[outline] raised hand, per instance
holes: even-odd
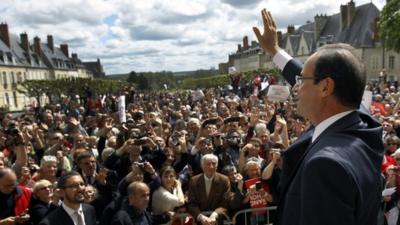
[[[273,56],[278,52],[279,48],[277,38],[277,28],[274,20],[272,17],[271,13],[265,9],[264,8],[261,12],[262,17],[264,26],[264,32],[262,35],[260,31],[257,27],[253,27],[253,30],[257,38],[260,45],[264,50],[265,51],[272,56]]]

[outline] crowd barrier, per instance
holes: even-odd
[[[276,211],[277,207],[275,205],[270,207],[257,208],[247,209],[241,210],[235,213],[232,218],[224,214],[225,219],[224,217],[223,224],[226,225],[272,225],[272,219],[271,212]],[[175,218],[177,218],[179,222],[177,224],[176,222],[172,225],[194,225],[196,224],[190,214],[186,213],[179,213],[175,214]],[[208,216],[213,212],[209,211],[207,212],[202,212],[202,214]],[[262,220],[259,219],[262,217]]]

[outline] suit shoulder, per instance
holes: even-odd
[[[196,175],[191,178],[191,181],[196,182],[201,178],[202,178],[204,174],[202,173],[197,175]]]
[[[215,177],[216,175],[216,179],[217,178],[225,182],[229,182],[229,178],[223,174],[220,173],[216,173]]]

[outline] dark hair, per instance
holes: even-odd
[[[79,154],[76,159],[76,163],[79,164],[81,160],[91,157],[95,157],[93,153],[90,151],[86,151],[79,153]]]
[[[232,165],[225,165],[227,166],[223,167],[222,172],[221,170],[222,174],[223,174],[227,176],[231,173],[236,171],[236,167]]]
[[[161,178],[164,174],[165,173],[174,173],[176,176],[176,172],[172,166],[167,166],[163,167],[160,171],[160,176]]]
[[[71,177],[76,176],[81,176],[78,172],[74,171],[70,171],[72,172],[69,172],[65,174],[59,178],[57,183],[57,187],[61,189],[65,189],[67,184],[67,180]]]
[[[366,81],[365,71],[363,66],[358,57],[354,53],[354,48],[346,44],[332,44],[321,47],[317,52],[318,56],[316,60],[314,75],[315,78],[314,82],[318,83],[325,78],[329,77],[334,80],[335,84],[333,94],[342,105],[356,109],[360,106],[365,87]]]

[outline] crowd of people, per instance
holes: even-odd
[[[58,104],[50,104],[34,110],[26,110],[22,115],[4,114],[1,119],[0,144],[0,224],[65,224],[74,225],[110,224],[114,225],[125,224],[222,224],[224,219],[243,209],[260,208],[276,205],[280,201],[282,180],[289,181],[283,172],[281,155],[303,134],[314,124],[300,115],[296,107],[298,96],[295,88],[286,101],[278,102],[269,101],[267,96],[254,91],[246,95],[239,94],[238,77],[234,77],[232,91],[224,94],[216,88],[182,92],[139,92],[132,89],[123,90],[119,95],[124,95],[126,108],[123,114],[118,106],[118,98],[110,96],[101,104],[92,104],[101,100],[91,98],[81,102],[74,99],[68,99]],[[387,80],[383,72],[380,80],[368,82],[366,89],[372,92],[373,97],[369,113],[382,124],[383,130],[382,140],[385,146],[385,155],[381,169],[382,180],[386,180],[384,188],[397,187],[396,191],[382,198],[382,212],[390,215],[398,207],[400,184],[400,91],[398,84]],[[265,211],[253,211],[247,218],[239,218],[243,224],[264,224],[267,220]],[[293,196],[287,196],[285,200],[289,203],[296,200]],[[291,207],[285,204],[286,210]]]
[[[37,114],[33,111],[27,111],[17,117],[7,113],[2,120],[0,164],[0,201],[6,203],[0,205],[0,224],[10,224],[28,221],[35,225],[53,218],[46,216],[63,205],[69,207],[80,202],[94,213],[84,217],[102,224],[121,224],[128,216],[133,220],[146,220],[161,224],[172,224],[175,213],[188,212],[194,221],[215,221],[223,215],[231,215],[242,209],[275,205],[278,197],[277,189],[281,174],[281,152],[287,148],[310,126],[309,122],[298,115],[292,98],[280,103],[271,102],[265,97],[261,99],[252,95],[240,98],[232,92],[222,97],[216,89],[202,90],[203,96],[195,101],[193,93],[144,93],[134,92],[127,100],[126,122],[120,124],[117,104],[106,105],[96,109],[95,115],[84,105],[74,102],[63,105],[47,105]],[[398,186],[400,175],[397,171],[400,154],[400,122],[399,99],[400,93],[393,82],[370,82],[370,87],[374,94],[371,110],[376,118],[383,124],[386,156],[382,166],[382,173],[388,176],[388,187]],[[385,198],[387,211],[397,204],[397,197]],[[385,113],[374,108],[379,104],[384,104]],[[200,176],[214,177],[214,181],[203,181]],[[202,215],[202,211],[213,211],[211,215]]]

